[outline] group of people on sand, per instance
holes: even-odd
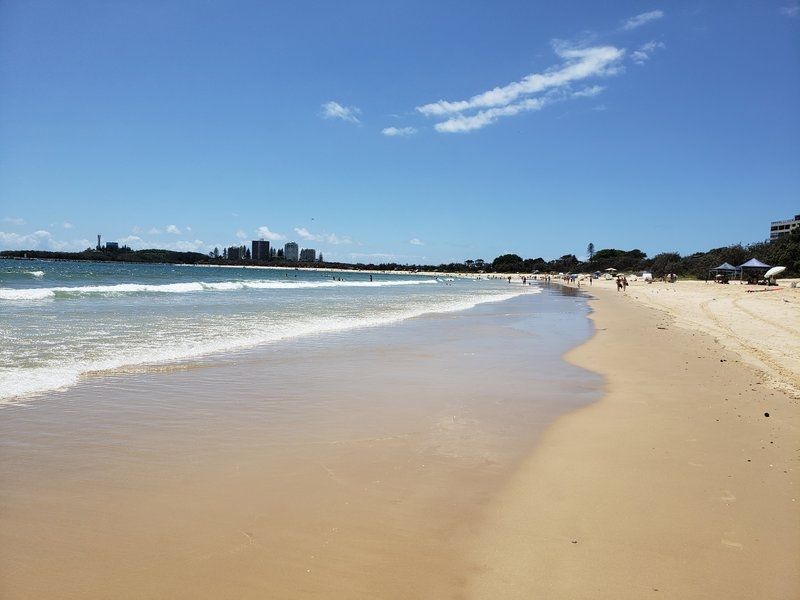
[[[618,275],[616,279],[617,291],[621,291],[625,292],[629,284],[628,283],[627,278],[623,275]]]

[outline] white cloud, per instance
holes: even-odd
[[[135,250],[139,249],[154,248],[170,250],[182,252],[206,252],[211,249],[210,245],[198,239],[192,240],[184,240],[166,243],[162,242],[156,242],[145,240],[138,236],[134,235],[130,235],[117,240],[120,244],[124,244],[129,246]]]
[[[148,234],[153,235],[158,235],[164,232],[161,231],[161,230],[155,227],[152,227],[149,231],[148,229]]]
[[[782,7],[779,9],[782,14],[789,17],[796,17],[800,16],[800,2],[795,1],[790,3],[786,6]]]
[[[424,246],[425,244],[423,241],[418,238],[412,238],[408,243],[412,245],[419,246]]]
[[[360,121],[357,116],[361,112],[359,108],[354,106],[346,107],[334,101],[330,101],[322,104],[322,117],[328,119],[339,119],[359,125]]]
[[[46,230],[39,230],[28,234],[20,234],[0,231],[0,248],[5,249],[27,250],[28,249],[43,249],[56,251],[73,250],[83,250],[93,245],[90,241],[85,239],[76,239],[67,241],[54,238],[50,232]]]
[[[179,228],[173,224],[166,226],[166,232],[169,233],[177,235],[181,235],[181,232]]]
[[[385,261],[393,261],[400,257],[394,254],[384,253],[350,253],[349,255],[351,259],[377,259]]]
[[[596,85],[590,86],[577,91],[570,94],[570,97],[574,98],[589,97],[593,97],[597,95],[602,92],[605,88],[603,86]]]
[[[9,217],[4,217],[2,220],[3,223],[8,223],[8,224],[20,226],[25,224],[26,222],[25,220],[21,218]]]
[[[435,129],[440,132],[451,133],[461,133],[482,128],[496,122],[498,118],[505,116],[513,116],[523,112],[537,111],[544,107],[548,102],[548,98],[533,98],[503,107],[484,110],[469,116],[459,115],[442,122],[436,124]]]
[[[124,237],[117,240],[120,244],[131,246],[132,248],[136,246],[140,246],[143,242],[142,238],[136,235],[131,235]]]
[[[592,108],[592,110],[597,111],[603,111],[607,110],[606,104],[605,106],[603,103]]]
[[[323,237],[325,242],[335,245],[348,245],[353,243],[352,239],[346,236],[340,237],[335,234],[324,234]]]
[[[141,228],[138,226],[134,226],[132,229],[132,233],[134,234],[138,234],[142,232]]]
[[[308,231],[304,226],[300,228],[294,228],[294,231],[303,239],[309,241],[320,241],[322,240],[321,236],[315,235]]]
[[[631,53],[631,57],[634,62],[639,65],[643,65],[650,57],[655,50],[665,48],[665,43],[658,41],[651,41],[644,44],[638,49]]]
[[[69,222],[64,222],[61,226],[65,229],[71,229],[73,228],[73,224]]]
[[[270,231],[267,226],[261,226],[256,230],[257,236],[261,239],[272,241],[279,241],[287,239],[284,235]]]
[[[197,239],[192,241],[185,240],[169,243],[163,246],[166,249],[184,252],[206,252],[211,248],[201,240]]]
[[[427,116],[450,118],[436,124],[435,129],[440,132],[464,132],[482,128],[497,121],[500,117],[517,115],[521,113],[540,110],[546,105],[555,101],[598,94],[603,88],[599,86],[590,87],[578,92],[569,92],[572,84],[589,78],[615,75],[621,72],[620,62],[625,53],[624,49],[608,46],[577,48],[556,40],[552,42],[554,51],[563,63],[541,73],[532,73],[515,82],[480,93],[466,100],[454,101],[441,100],[437,102],[418,106],[415,110]],[[535,94],[544,94],[536,97],[529,97]]]
[[[558,67],[548,70],[543,73],[535,73],[527,75],[520,80],[476,95],[467,100],[453,102],[441,100],[437,102],[420,106],[416,110],[427,116],[441,116],[454,113],[460,113],[468,110],[507,106],[524,96],[566,86],[573,82],[593,77],[615,74],[617,64],[624,54],[624,50],[611,46],[583,48],[574,48],[558,41],[553,41],[554,52],[565,61]]]
[[[384,128],[381,132],[383,135],[391,137],[402,136],[408,136],[413,135],[417,133],[417,129],[413,127],[405,127],[399,128],[392,126],[390,127]]]
[[[652,21],[663,18],[664,14],[663,10],[653,10],[635,16],[628,19],[623,22],[622,27],[623,30],[632,30]]]
[[[193,229],[189,226],[185,226],[185,230],[188,232],[191,232],[192,230]]]
[[[246,232],[242,230],[238,230],[235,235],[238,239],[243,240],[249,239],[248,238],[248,236]]]
[[[423,262],[428,259],[423,256],[394,254],[390,253],[377,253],[351,253],[348,255],[351,260],[369,262],[393,262],[416,263]]]
[[[303,239],[307,241],[313,241],[326,243],[334,245],[346,245],[354,243],[349,236],[340,237],[335,234],[314,234],[304,227],[300,227],[293,230]]]

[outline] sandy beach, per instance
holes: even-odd
[[[538,437],[559,415],[597,400],[601,378],[562,360],[561,354],[590,336],[586,301],[568,290],[553,289],[457,312],[430,314],[396,324],[303,338],[250,351],[147,369],[136,368],[84,378],[77,386],[4,408],[0,422],[0,593],[3,598],[447,598],[460,596],[472,564],[465,551],[486,506],[535,446]]]
[[[472,598],[797,598],[800,594],[800,493],[797,476],[800,409],[797,389],[800,353],[800,290],[785,288],[776,292],[746,293],[753,287],[685,282],[671,284],[634,282],[625,294],[617,293],[612,282],[596,281],[582,288],[593,294],[595,334],[591,341],[566,355],[571,362],[604,375],[606,384],[602,401],[561,418],[548,432],[531,457],[494,501],[473,549],[478,570],[467,586]]]
[[[129,598],[642,598],[796,598],[800,592],[800,490],[796,475],[800,422],[797,372],[800,289],[748,294],[748,287],[685,282],[673,284],[633,282],[624,295],[605,280],[580,289],[551,283],[545,291],[459,313],[430,315],[397,324],[176,365],[90,377],[74,388],[4,410],[2,423],[0,583],[4,598]],[[586,319],[586,293],[591,295],[593,334]]]

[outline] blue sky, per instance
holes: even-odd
[[[704,2],[316,2],[185,1],[71,2],[4,0],[0,14],[0,248],[81,249],[94,244],[96,234],[134,246],[203,250],[263,237],[281,245],[290,240],[323,251],[328,260],[439,263],[515,252],[527,257],[585,256],[586,246],[688,252],[767,238],[769,221],[800,214],[800,7],[795,0]]]

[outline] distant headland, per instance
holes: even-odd
[[[612,268],[626,272],[648,271],[657,276],[673,273],[683,277],[705,278],[711,269],[722,263],[740,264],[754,257],[767,264],[787,266],[786,277],[800,277],[800,227],[786,234],[766,241],[745,245],[737,244],[682,256],[676,252],[663,252],[650,257],[641,250],[595,249],[591,242],[587,248],[587,260],[579,260],[575,254],[567,254],[549,261],[542,258],[523,258],[516,254],[504,254],[490,261],[475,259],[436,265],[388,263],[349,263],[325,261],[322,255],[313,251],[285,256],[283,251],[271,252],[266,241],[253,241],[255,252],[244,246],[233,246],[220,251],[216,247],[211,253],[183,252],[161,249],[148,249],[136,250],[111,243],[77,252],[33,250],[0,250],[0,258],[112,262],[184,264],[198,265],[263,266],[286,268],[399,271],[463,273],[591,273]]]

